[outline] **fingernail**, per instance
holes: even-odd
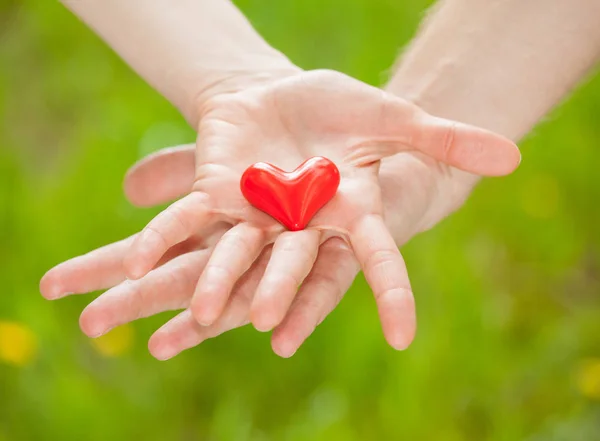
[[[105,331],[98,331],[90,332],[87,336],[94,339],[97,338],[98,338],[104,335],[109,331],[107,330]]]
[[[412,341],[407,342],[401,337],[397,339],[392,343],[389,344],[396,350],[401,351],[407,350],[406,349],[411,345]]]
[[[172,349],[174,348],[170,345],[165,345],[158,350],[153,353],[152,355],[157,359],[161,361],[165,361],[173,357],[177,352]]]
[[[93,338],[98,338],[104,335],[109,332],[112,328],[106,328],[102,323],[98,323],[91,326],[87,331],[87,333],[84,329],[84,332],[88,337]]]
[[[207,327],[212,325],[216,319],[217,318],[213,318],[215,314],[210,314],[205,310],[203,310],[201,314],[195,314],[194,316],[198,324],[202,326]]]
[[[279,356],[283,358],[290,358],[297,352],[298,348],[298,347],[293,344],[284,342],[279,344],[279,350],[276,350],[275,347],[273,348],[275,353]]]
[[[49,291],[46,296],[43,296],[47,299],[50,300],[54,300],[67,295],[72,294],[72,293],[67,292],[63,292],[62,288],[58,285],[57,285],[50,287]]]
[[[297,349],[293,349],[293,350],[288,352],[284,351],[283,352],[283,353],[278,354],[283,358],[290,358],[295,355],[295,354],[297,351]]]
[[[268,322],[263,319],[261,320],[256,320],[252,322],[253,326],[257,331],[262,332],[268,332],[270,331],[275,327]]]

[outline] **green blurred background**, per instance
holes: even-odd
[[[40,298],[37,282],[48,267],[135,232],[159,210],[135,210],[125,201],[120,187],[123,174],[136,159],[162,147],[193,140],[193,133],[174,109],[138,78],[92,33],[56,1],[0,0],[0,441],[33,440],[319,440],[600,440],[600,215],[600,77],[590,81],[522,143],[524,162],[517,173],[507,178],[484,181],[464,209],[432,231],[414,239],[404,250],[417,298],[420,325],[417,341],[402,354],[385,346],[371,294],[361,277],[339,306],[293,358],[284,361],[270,351],[269,337],[248,327],[212,340],[167,362],[157,362],[147,353],[146,338],[170,316],[163,315],[120,328],[93,342],[78,330],[78,313],[92,298],[84,295],[52,303]],[[336,68],[375,85],[382,82],[400,48],[409,41],[430,2],[410,0],[299,0],[278,2],[244,0],[238,3],[261,33],[300,66]]]

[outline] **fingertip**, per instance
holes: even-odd
[[[496,138],[489,143],[489,147],[485,150],[485,158],[479,158],[482,163],[476,164],[473,171],[480,174],[495,177],[505,176],[514,172],[519,166],[522,160],[522,156],[519,147],[512,141],[498,134],[486,131],[486,135],[491,139]],[[481,170],[476,169],[480,166]]]
[[[279,324],[281,320],[271,311],[266,308],[259,305],[258,306],[252,305],[250,312],[250,321],[255,329],[260,332],[268,332],[272,330]]]
[[[56,269],[54,268],[44,274],[40,281],[39,286],[40,292],[42,296],[48,300],[53,300],[59,298],[63,292]]]
[[[489,153],[488,164],[489,169],[487,174],[490,176],[505,176],[514,172],[519,166],[522,160],[521,152],[518,146],[510,140],[498,134],[487,132],[489,136],[493,136],[496,138],[492,148],[488,149]]]
[[[97,338],[107,333],[111,329],[106,326],[107,321],[105,317],[102,316],[101,312],[87,306],[81,314],[79,320],[79,325],[82,332],[87,336],[91,338]]]
[[[275,354],[283,358],[291,358],[297,352],[298,346],[290,339],[285,337],[285,334],[279,334],[273,337],[271,345],[273,350]]]
[[[202,326],[205,327],[211,326],[218,318],[221,312],[212,307],[208,307],[201,302],[197,301],[193,302],[190,308],[192,315],[197,323]]]
[[[274,329],[271,339],[271,345],[275,354],[283,358],[290,358],[295,354],[304,341],[294,330],[296,328],[290,326],[290,322],[286,321]]]
[[[195,144],[188,144],[180,146],[162,149],[143,158],[134,164],[126,173],[123,183],[123,190],[128,200],[135,206],[147,207],[166,202],[188,193],[192,187],[195,169]]]
[[[502,135],[484,128],[423,113],[417,120],[421,130],[419,139],[420,149],[433,156],[438,160],[460,169],[477,175],[495,177],[509,175],[517,169],[521,160],[521,154],[517,145],[511,140]]]
[[[512,158],[509,160],[512,164],[512,166],[507,174],[509,174],[515,171],[520,165],[522,161],[522,154],[518,146],[515,144],[511,142]]]
[[[415,333],[410,331],[408,332],[401,330],[402,331],[393,332],[386,336],[386,340],[391,347],[399,351],[403,351],[407,349],[413,342],[415,337]]]
[[[274,327],[274,325],[271,325],[268,321],[256,320],[251,320],[251,322],[254,328],[259,332],[270,332]]]
[[[151,355],[156,359],[160,361],[165,361],[170,359],[174,357],[178,353],[176,348],[172,346],[169,342],[160,335],[155,333],[156,334],[152,335],[148,343],[148,349]]]
[[[267,332],[271,331],[274,327],[270,322],[270,320],[267,320],[263,318],[261,314],[256,315],[255,313],[255,315],[251,315],[250,320],[252,324],[253,327],[259,332]]]
[[[141,159],[128,169],[123,180],[123,190],[125,195],[129,202],[136,206],[142,207],[147,206],[154,205],[152,198],[153,192],[150,190],[155,190],[148,185],[152,182],[148,178],[153,175],[150,174],[156,172],[156,159],[158,156],[157,152]]]
[[[404,289],[400,288],[391,290],[378,297],[378,308],[384,335],[388,343],[396,350],[404,350],[408,348],[415,338],[417,326],[416,325],[416,311],[413,293],[410,289]]]

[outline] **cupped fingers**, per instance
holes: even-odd
[[[257,330],[264,331],[271,330],[283,320],[300,286],[305,278],[310,272],[317,257],[320,238],[320,233],[315,230],[303,230],[292,232],[285,232],[278,237],[274,244],[271,258],[255,295],[250,312],[251,321]]]
[[[221,315],[233,288],[238,279],[247,271],[260,254],[265,245],[265,234],[262,230],[247,223],[241,223],[230,229],[218,242],[198,282],[191,305],[191,310],[198,323],[204,326],[209,326]]]
[[[414,300],[406,267],[403,259],[381,216],[375,215],[367,215],[355,222],[350,231],[351,245],[375,297],[384,334],[389,344],[396,349],[405,349],[413,341],[416,330],[416,316]]]
[[[208,226],[215,218],[210,205],[208,195],[198,192],[193,192],[170,206],[153,219],[134,240],[125,258],[123,263],[127,276],[131,279],[139,279],[149,272],[166,252],[173,246],[185,240],[200,230]]]
[[[311,272],[302,284],[294,301],[288,313],[282,323],[274,330],[272,338],[272,345],[274,352],[283,357],[291,357],[315,329],[337,305],[343,296],[350,287],[359,270],[359,266],[350,247],[341,238],[332,238],[320,246],[317,259]]]
[[[169,310],[182,309],[188,306],[192,296],[196,282],[210,255],[210,250],[203,250],[182,255],[159,267],[138,280],[128,280],[102,294],[85,308],[80,317],[80,327],[85,334],[91,337],[97,337],[120,325]]]
[[[246,325],[249,321],[248,312],[255,291],[268,263],[271,253],[271,247],[266,247],[259,257],[252,265],[250,269],[239,279],[234,288],[224,312],[215,323],[209,326],[203,326],[199,324],[189,308],[182,312],[168,322],[155,332],[150,339],[148,346],[152,355],[159,360],[165,360],[173,357],[185,350],[198,345],[207,339],[215,337],[230,330]]]

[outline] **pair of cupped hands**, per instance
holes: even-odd
[[[151,206],[180,198],[154,218],[140,233],[65,262],[50,270],[41,280],[41,293],[49,299],[110,288],[84,308],[79,324],[86,335],[95,338],[122,324],[169,310],[183,310],[154,333],[149,342],[149,350],[157,359],[167,359],[208,339],[250,322],[260,331],[272,331],[272,348],[279,356],[290,357],[326,316],[336,307],[361,268],[374,294],[385,338],[396,349],[405,349],[414,338],[416,327],[415,304],[406,267],[398,248],[416,233],[428,229],[463,203],[474,182],[470,174],[496,176],[510,173],[520,164],[520,152],[511,141],[486,130],[432,116],[410,102],[337,72],[320,70],[298,72],[215,95],[198,105],[198,138],[195,146],[183,146],[161,150],[135,164],[124,179],[127,198],[137,206]],[[265,161],[289,172],[314,155],[326,157],[337,165],[341,178],[337,193],[316,215],[305,230],[290,231],[246,202],[240,190],[240,175],[252,164]]]

